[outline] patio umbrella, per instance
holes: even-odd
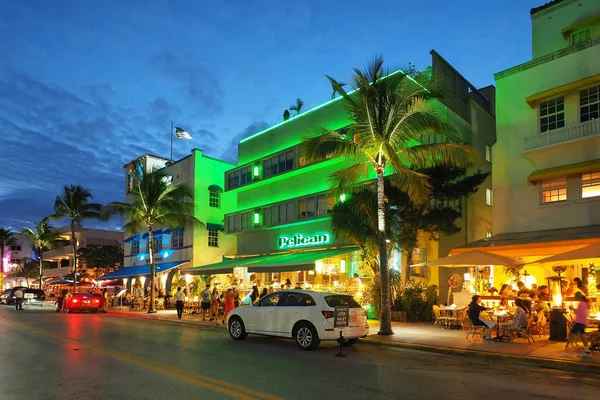
[[[573,262],[578,262],[582,263],[587,261],[588,262],[600,263],[600,243],[592,245],[562,253],[549,257],[536,261],[535,263],[545,264],[546,263]]]
[[[525,262],[493,253],[476,250],[441,258],[426,263],[429,266],[436,266],[459,267],[482,265],[511,266],[517,266],[524,265]]]

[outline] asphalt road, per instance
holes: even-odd
[[[299,351],[292,341],[252,336],[242,342],[233,342],[223,330],[209,329],[187,324],[105,314],[60,314],[39,310],[16,311],[10,307],[0,306],[0,400],[91,399],[111,400],[172,399],[339,399],[436,399],[500,399],[574,399],[581,400],[597,398],[600,391],[600,376],[491,362],[484,360],[365,345],[345,350],[347,358],[335,358],[336,344],[323,344],[319,350],[308,352]]]

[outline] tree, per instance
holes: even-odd
[[[428,177],[431,190],[430,201],[425,203],[415,203],[403,192],[394,187],[390,187],[387,194],[389,207],[393,208],[396,214],[402,222],[393,233],[392,241],[402,249],[403,253],[407,255],[406,269],[402,275],[405,284],[409,279],[413,251],[417,245],[419,234],[424,233],[428,234],[430,239],[439,240],[441,234],[449,236],[459,232],[460,228],[455,222],[461,217],[462,204],[463,200],[474,194],[490,174],[478,171],[469,175],[466,167],[439,167],[418,170]]]
[[[296,112],[295,116],[296,115],[299,115],[304,104],[304,101],[299,98],[296,99],[296,104],[290,106],[289,109]]]
[[[78,258],[83,266],[83,264],[89,269],[94,269],[97,278],[100,274],[100,270],[104,270],[104,273],[111,268],[117,269],[123,263],[124,255],[123,248],[118,244],[114,245],[96,246],[82,248],[78,249]]]
[[[338,93],[334,85],[332,83],[332,93],[331,98],[332,100],[336,98],[337,93]],[[346,83],[339,82],[339,85],[342,87],[346,86]]]
[[[383,69],[383,59],[377,56],[364,71],[355,69],[352,79],[353,92],[346,92],[339,82],[328,76],[333,88],[344,97],[344,105],[351,121],[347,131],[339,132],[325,128],[317,135],[305,139],[301,145],[309,162],[318,162],[334,157],[341,157],[352,165],[331,174],[332,190],[337,193],[344,192],[349,186],[366,179],[370,170],[375,173],[377,180],[378,241],[380,250],[380,271],[382,307],[379,335],[392,335],[389,283],[389,274],[386,250],[387,246],[385,208],[384,173],[389,175],[391,184],[404,191],[416,203],[427,202],[430,194],[430,186],[427,176],[415,170],[436,165],[461,165],[473,163],[475,151],[469,146],[452,143],[419,144],[423,135],[432,134],[451,136],[456,130],[425,103],[427,99],[435,97],[435,93],[426,89],[401,71],[391,73]]]
[[[17,244],[17,239],[13,236],[16,234],[9,229],[0,228],[0,288],[4,288],[3,278],[3,274],[5,269],[4,260],[5,253],[6,249]]]
[[[284,121],[285,121],[289,120],[290,116],[290,113],[288,109],[286,109],[285,111],[284,109],[283,117]]]
[[[70,219],[71,237],[71,242],[73,253],[73,270],[74,276],[77,276],[77,240],[75,234],[75,226],[82,228],[82,221],[86,219],[99,219],[102,205],[88,202],[93,198],[90,191],[78,185],[64,185],[62,194],[56,197],[54,207],[54,214],[50,218],[58,220],[65,218]],[[74,282],[74,291],[77,291],[76,280]]]
[[[39,268],[40,288],[43,284],[43,254],[44,252],[57,247],[61,244],[60,237],[57,231],[52,227],[48,225],[48,218],[45,218],[40,221],[36,222],[33,229],[26,227],[21,230],[21,235],[29,239],[32,243],[32,249],[34,253],[38,255],[39,260]]]
[[[103,208],[103,219],[109,219],[116,215],[124,217],[126,222],[123,227],[126,233],[135,235],[145,230],[148,234],[149,261],[151,268],[150,297],[149,313],[155,313],[155,283],[156,267],[154,254],[153,229],[157,227],[167,227],[173,230],[188,226],[198,226],[204,228],[204,224],[194,216],[194,203],[185,200],[193,200],[193,190],[183,183],[171,184],[164,178],[168,175],[161,169],[150,172],[144,170],[139,162],[135,170],[140,172],[133,175],[133,183],[130,203],[116,202],[111,203]]]
[[[21,264],[16,271],[10,273],[10,276],[19,277],[25,277],[26,281],[26,286],[29,287],[29,279],[35,279],[40,277],[39,272],[40,274],[39,261],[31,258],[24,258]],[[41,286],[41,280],[40,282],[40,288]]]

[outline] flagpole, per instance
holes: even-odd
[[[171,150],[170,153],[170,160],[173,161],[173,129],[174,125],[172,120],[171,122],[170,137]]]

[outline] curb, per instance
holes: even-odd
[[[600,374],[600,363],[594,362],[581,362],[565,360],[540,358],[538,357],[526,356],[502,353],[463,349],[430,345],[401,342],[394,342],[376,339],[368,337],[360,340],[364,343],[371,345],[402,348],[406,349],[461,356],[468,357],[483,357],[492,360],[496,360],[518,364],[534,365],[552,369],[563,369],[575,370],[589,373]]]
[[[163,322],[169,322],[177,324],[183,323],[184,324],[203,326],[204,327],[218,329],[224,329],[226,325],[218,324],[213,323],[215,322],[203,321],[194,321],[182,319],[180,320],[171,318],[157,317],[141,313],[136,313],[108,310],[105,315],[115,315],[127,317],[140,318],[148,320],[155,320]]]

